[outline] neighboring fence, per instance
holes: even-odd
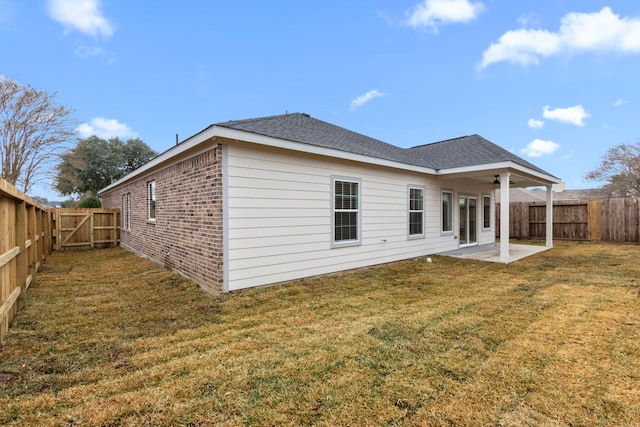
[[[3,344],[10,324],[19,310],[25,307],[28,288],[35,282],[36,274],[40,267],[41,263],[51,252],[51,227],[50,216],[46,208],[27,196],[0,177],[0,345]]]
[[[54,250],[102,248],[117,246],[120,240],[120,209],[93,209],[71,208],[57,208],[52,210]]]
[[[559,240],[609,241],[616,242],[640,242],[640,199],[632,198],[613,198],[571,202],[554,202],[553,211],[553,238]],[[511,238],[520,239],[544,239],[546,235],[546,207],[544,203],[534,202],[515,202],[510,204],[509,229]],[[496,236],[499,237],[500,208],[496,207]]]

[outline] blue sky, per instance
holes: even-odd
[[[538,165],[566,182],[568,190],[599,186],[583,179],[585,174],[596,167],[609,147],[640,140],[640,5],[638,1],[548,0],[456,0],[246,1],[240,2],[196,0],[150,2],[114,0],[0,0],[0,75],[58,94],[57,101],[74,109],[79,135],[139,137],[159,153],[174,145],[176,132],[182,140],[216,122],[295,112],[301,112],[399,146],[408,147],[476,133]],[[44,184],[31,192],[52,199],[60,198]]]

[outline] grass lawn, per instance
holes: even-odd
[[[509,265],[488,263],[435,256],[431,264],[419,259],[216,297],[201,292],[197,286],[118,248],[85,252],[53,253],[30,290],[28,308],[19,314],[0,353],[0,425],[324,425],[331,426],[386,425],[599,426],[640,425],[640,245],[558,243],[556,248]]]

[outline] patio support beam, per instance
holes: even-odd
[[[551,185],[547,185],[546,188],[546,248],[553,248],[553,194]]]
[[[509,248],[509,242],[510,238],[509,231],[510,217],[509,219],[510,203],[510,190],[509,192],[510,183],[509,185],[510,173],[506,172],[500,174],[500,261],[507,263],[510,261]]]

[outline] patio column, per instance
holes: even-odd
[[[509,229],[510,217],[509,219],[510,204],[509,183],[510,173],[506,172],[500,175],[500,261],[507,263],[510,261],[509,248],[509,239],[510,241]]]
[[[551,248],[553,247],[553,194],[551,185],[547,185],[546,188],[546,247]]]

